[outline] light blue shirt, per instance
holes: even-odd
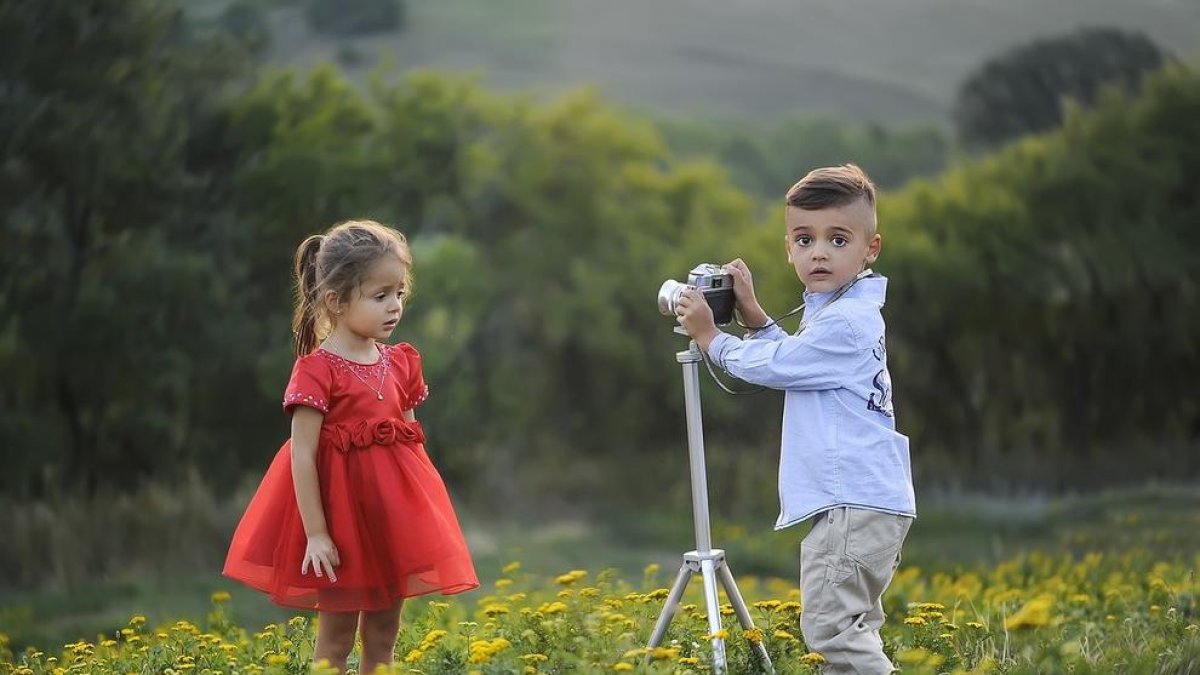
[[[885,325],[880,311],[885,301],[887,279],[868,275],[835,300],[835,292],[805,294],[804,318],[798,335],[788,335],[776,325],[748,335],[744,340],[722,332],[708,347],[709,358],[732,375],[747,382],[785,391],[779,476],[780,512],[775,529],[783,529],[833,507],[847,506],[916,517],[908,438],[895,430],[891,382],[886,360]]]

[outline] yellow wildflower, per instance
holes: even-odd
[[[1029,628],[1034,628],[1046,625],[1051,622],[1051,609],[1053,605],[1053,599],[1047,595],[1042,595],[1028,602],[1015,614],[1007,619],[1005,623],[1006,629],[1011,630]]]
[[[573,570],[555,578],[555,583],[565,586],[568,586],[587,576],[587,572],[584,570]]]

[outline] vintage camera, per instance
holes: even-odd
[[[689,272],[687,284],[668,279],[664,281],[658,292],[658,306],[660,313],[666,316],[676,316],[676,304],[682,292],[690,288],[700,290],[713,312],[715,323],[719,325],[726,325],[732,322],[735,303],[732,275],[724,271],[721,266],[709,263],[701,263]]]

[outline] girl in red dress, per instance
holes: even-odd
[[[305,240],[295,254],[297,299],[293,324],[297,357],[284,397],[283,408],[291,414],[291,437],[276,454],[235,533],[222,573],[266,593],[276,605],[319,611],[319,623],[314,661],[327,660],[342,673],[359,628],[363,646],[359,672],[367,673],[391,663],[403,598],[434,592],[453,594],[479,586],[468,550],[442,480],[426,454],[422,429],[412,412],[428,395],[417,351],[410,344],[385,345],[402,315],[405,296],[411,288],[411,255],[403,234],[371,221],[349,221]]]

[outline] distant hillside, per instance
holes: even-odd
[[[362,60],[350,71],[361,76],[380,58],[390,57],[403,68],[428,67],[480,71],[489,87],[550,92],[590,84],[623,105],[663,113],[766,120],[808,111],[885,122],[945,119],[962,76],[984,59],[1014,44],[1088,25],[1112,25],[1143,31],[1163,46],[1194,62],[1200,58],[1200,2],[1193,0],[801,0],[413,0],[408,0],[409,29],[403,33],[344,42],[313,36],[297,7],[274,9],[269,17],[274,41],[268,60],[277,65],[310,65],[321,60],[332,60],[349,46]]]

